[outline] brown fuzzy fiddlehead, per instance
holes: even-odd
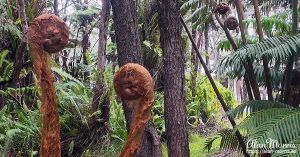
[[[40,97],[42,104],[41,113],[42,111],[42,121],[41,138],[40,157],[61,157],[60,135],[59,116],[57,106],[55,91],[53,83],[53,78],[51,70],[48,62],[49,54],[47,53],[54,53],[58,52],[64,48],[68,42],[69,32],[67,27],[63,20],[53,14],[43,14],[33,20],[28,30],[28,34],[29,44],[31,51],[31,55],[33,70],[35,74],[37,83],[39,87],[40,93]]]
[[[152,78],[149,72],[141,65],[132,63],[128,63],[120,68],[118,72],[115,74],[114,81],[114,87],[117,95],[121,97],[124,102],[128,105],[134,109],[133,115],[133,119],[130,126],[130,129],[127,140],[119,157],[133,157],[138,151],[141,141],[142,136],[144,132],[146,124],[150,120],[151,116],[151,110],[153,99],[154,101],[153,94],[153,83]]]
[[[238,26],[238,21],[235,17],[231,16],[232,17],[228,17],[224,22],[225,27],[226,27],[230,30],[235,30]]]
[[[223,15],[227,14],[230,10],[230,7],[228,6],[229,5],[223,2],[222,2],[218,4],[217,4],[214,11],[218,13]]]

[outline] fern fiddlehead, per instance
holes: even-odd
[[[35,74],[37,83],[41,92],[40,97],[42,104],[41,113],[42,111],[42,121],[41,138],[40,157],[61,157],[60,135],[59,116],[57,106],[55,91],[53,83],[53,78],[51,70],[48,61],[50,53],[54,53],[58,52],[64,48],[68,42],[69,32],[67,27],[63,20],[53,14],[44,14],[34,19],[29,28],[28,33],[29,44],[31,51],[31,55],[33,70]]]

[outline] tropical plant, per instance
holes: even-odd
[[[187,99],[188,103],[187,107],[188,117],[189,124],[193,126],[197,126],[201,120],[204,124],[208,119],[213,117],[215,115],[219,115],[220,111],[220,105],[221,105],[218,99],[217,99],[213,89],[207,77],[203,76],[199,73],[196,82],[196,88],[195,86],[196,92],[195,97],[192,97],[192,93],[191,88],[193,87],[189,86],[187,88]],[[237,104],[235,100],[231,91],[216,81],[217,85],[217,87],[228,105],[229,108],[234,108]],[[188,77],[186,77],[187,85],[192,80]]]
[[[271,77],[273,81],[277,86],[274,88],[278,87],[278,83],[282,82],[282,77],[283,67],[279,65],[283,63],[291,56],[298,53],[300,35],[293,36],[280,36],[268,38],[257,44],[250,44],[243,47],[239,49],[233,53],[226,56],[220,61],[218,71],[220,74],[225,73],[232,78],[239,78],[244,76],[245,72],[243,64],[247,59],[254,61],[253,64],[255,71],[256,76],[262,85],[266,84],[265,83],[263,78],[264,76],[263,69],[261,63],[262,57],[265,56],[269,59],[271,67]]]
[[[275,102],[263,100],[256,100],[247,102],[239,106],[235,109],[229,112],[228,111],[228,115],[234,118],[244,118],[240,124],[235,128],[230,130],[226,130],[220,131],[218,135],[207,139],[207,144],[206,142],[205,148],[209,150],[212,144],[216,139],[221,138],[221,142],[226,140],[226,143],[220,146],[221,149],[234,149],[239,148],[237,145],[236,138],[232,135],[237,129],[243,132],[247,140],[255,139],[259,143],[265,143],[269,139],[276,141],[281,145],[288,144],[292,144],[291,151],[295,151],[297,153],[279,153],[280,151],[284,152],[284,148],[279,148],[278,147],[279,151],[273,153],[274,156],[286,156],[293,157],[299,156],[300,152],[299,153],[300,148],[298,147],[300,134],[300,111],[298,108],[294,108],[286,104]]]

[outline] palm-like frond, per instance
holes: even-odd
[[[227,114],[232,117],[234,118],[244,116],[242,115],[246,115],[246,116],[256,112],[262,111],[262,110],[278,108],[281,109],[293,109],[289,105],[278,102],[269,101],[265,100],[252,100],[254,101],[249,101],[240,105],[234,109],[228,112]]]
[[[241,130],[243,132],[247,134],[248,139],[254,139],[258,141],[258,143],[264,143],[268,140],[271,139],[278,142],[280,144],[295,144],[295,145],[299,144],[300,138],[300,110],[291,107],[285,104],[277,102],[268,101],[262,100],[264,101],[251,101],[241,105],[236,108],[228,113],[231,117],[241,117],[241,115],[248,115],[235,129]],[[299,154],[292,153],[282,154],[277,151],[273,150],[275,156],[296,156]],[[290,149],[294,149],[291,151],[297,151],[299,148],[287,148]],[[282,147],[281,149],[284,151]]]
[[[283,61],[287,59],[289,57],[294,54],[298,54],[300,51],[297,51],[300,45],[300,34],[296,34],[298,35],[290,36],[280,36],[276,37],[268,38],[257,44],[250,44],[243,47],[239,49],[233,53],[226,56],[221,60],[219,64],[218,71],[220,73],[227,73],[242,74],[240,73],[244,70],[243,66],[243,63],[248,59],[252,60],[257,62],[257,64],[261,65],[261,61],[263,56],[267,56],[268,57],[270,61]],[[237,75],[233,75],[234,77],[239,76]]]
[[[260,111],[252,114],[243,121],[238,127],[239,130],[244,130],[248,133],[249,139],[256,139],[259,143],[267,141],[269,139],[276,141],[280,144],[292,144],[295,140],[299,138],[300,134],[300,110],[294,110],[286,108],[274,108]]]
[[[220,150],[239,150],[240,152],[240,148],[238,140],[234,133],[234,130],[230,129],[223,129],[218,132],[216,136],[210,137],[206,139],[204,149],[207,149],[209,152],[212,147],[213,142],[217,140],[217,139],[221,139],[220,146]]]
[[[219,41],[218,46],[217,44],[217,48],[218,50],[227,51],[232,51],[232,48],[230,42],[226,39]],[[248,44],[255,44],[259,42],[258,38],[254,36],[247,36],[247,38],[246,39]],[[243,46],[241,37],[235,37],[234,40],[238,47],[239,48],[241,48]]]
[[[189,17],[188,16],[186,22],[192,22],[192,27],[195,29],[200,30],[204,28],[205,23],[208,23],[212,28],[216,29],[216,26],[213,19],[212,18],[212,11],[215,5],[217,4],[215,0],[202,1],[196,0],[189,0],[182,4],[181,9],[182,15],[186,15],[190,10],[191,14]]]

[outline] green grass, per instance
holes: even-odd
[[[190,134],[189,146],[190,152],[190,157],[208,157],[208,156],[213,154],[219,151],[220,140],[216,140],[213,144],[212,148],[209,153],[208,151],[203,149],[204,145],[205,145],[206,137],[200,136],[202,135],[194,134]],[[167,148],[165,142],[162,146],[163,156],[165,157],[169,156],[167,154]]]

